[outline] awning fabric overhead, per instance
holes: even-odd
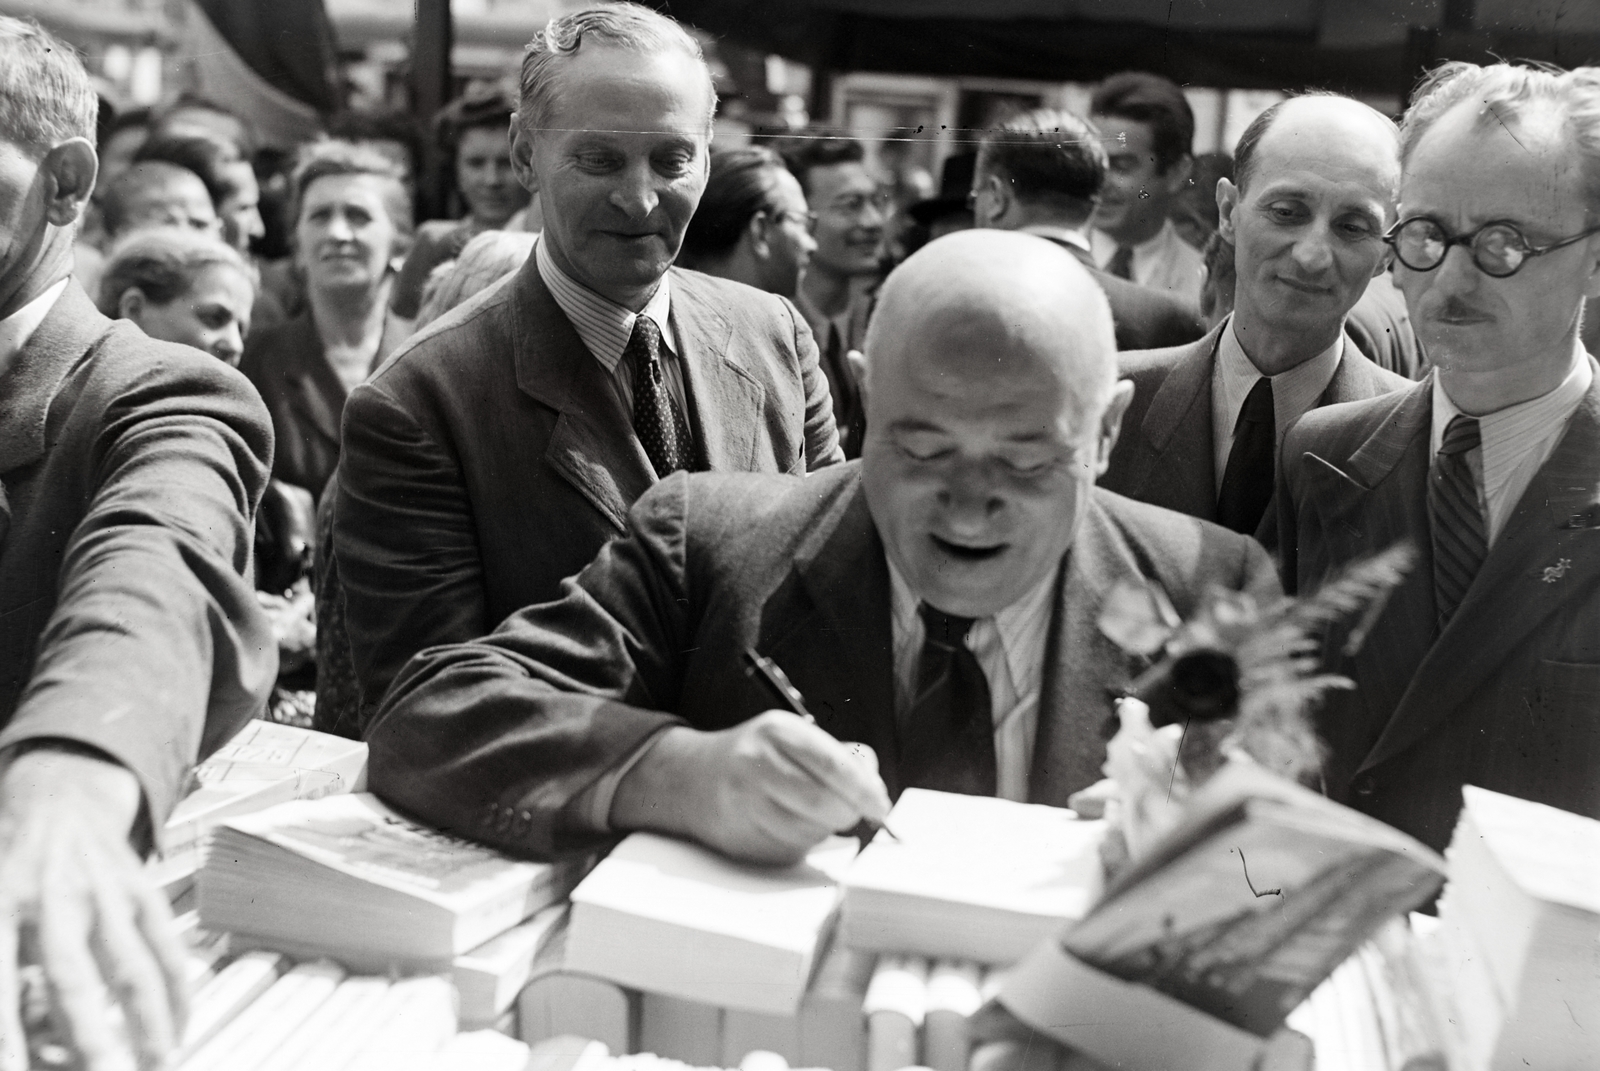
[[[1583,0],[1581,16],[1555,0],[649,0],[657,7],[708,32],[826,69],[1090,82],[1128,67],[1157,70],[1185,84],[1265,88],[1320,86],[1347,91],[1391,94],[1405,92],[1424,66],[1446,56],[1484,60],[1492,53],[1572,64],[1600,58],[1599,3]]]

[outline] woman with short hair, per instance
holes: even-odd
[[[129,319],[152,338],[194,346],[234,366],[239,365],[258,287],[255,273],[235,249],[211,235],[178,228],[161,228],[136,232],[114,248],[101,279],[98,305],[105,315]]]

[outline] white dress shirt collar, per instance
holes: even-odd
[[[625,350],[638,315],[646,315],[657,324],[666,348],[675,356],[678,352],[677,341],[670,322],[671,289],[669,275],[663,275],[654,294],[641,312],[637,314],[573,279],[558,266],[542,237],[536,244],[535,254],[540,275],[587,348],[610,373],[614,374]]]
[[[63,278],[46,289],[26,304],[0,322],[0,375],[7,371],[17,354],[21,352],[67,287],[69,279]]]
[[[1478,417],[1482,445],[1468,454],[1468,461],[1477,479],[1480,501],[1486,508],[1487,534],[1491,545],[1495,542],[1533,478],[1554,451],[1570,419],[1592,385],[1593,373],[1590,357],[1580,342],[1575,344],[1569,372],[1558,386],[1545,394]],[[1433,381],[1430,459],[1436,455],[1450,420],[1460,413],[1436,372]]]
[[[1213,436],[1216,487],[1220,487],[1237,428],[1240,413],[1250,391],[1263,375],[1246,354],[1236,332],[1236,319],[1231,315],[1219,338],[1212,387]],[[1279,446],[1291,425],[1316,405],[1336,374],[1344,353],[1345,336],[1342,331],[1333,344],[1309,360],[1272,378],[1275,432]]]
[[[1059,225],[1045,224],[1031,224],[1020,228],[1021,233],[1030,234],[1073,246],[1087,252],[1092,252],[1091,242],[1082,230]]]

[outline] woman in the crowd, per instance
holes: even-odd
[[[238,365],[251,318],[256,289],[255,271],[234,248],[212,236],[187,229],[165,227],[136,232],[114,248],[102,279],[98,305],[107,316],[129,319],[152,338],[188,345],[209,353],[231,365]],[[258,599],[271,620],[280,655],[280,685],[273,694],[270,709],[273,720],[309,722],[311,660],[314,654],[315,618],[309,571],[314,518],[310,496],[303,490],[275,480],[270,483],[256,515],[255,560]],[[290,715],[304,707],[304,716]]]
[[[306,283],[307,308],[292,320],[249,338],[241,368],[260,392],[272,415],[276,437],[274,476],[319,496],[338,463],[340,420],[345,399],[410,333],[410,324],[388,312],[395,271],[411,246],[411,202],[398,167],[376,152],[344,142],[325,141],[307,147],[292,176],[295,261]]]
[[[209,235],[176,227],[137,231],[113,249],[101,280],[98,305],[107,316],[130,319],[152,338],[190,345],[237,367],[250,325],[256,289],[254,272],[234,248]]]
[[[455,183],[467,210],[463,219],[430,221],[419,228],[416,244],[406,262],[394,294],[394,310],[403,317],[414,318],[419,310],[423,288],[434,267],[458,256],[468,241],[485,230],[539,230],[537,223],[528,221],[530,194],[518,183],[512,166],[507,128],[517,105],[504,91],[494,90],[471,92],[442,109],[435,121],[440,143],[452,157]]]
[[[265,232],[259,208],[260,189],[252,167],[243,157],[238,147],[217,137],[194,134],[156,134],[149,138],[134,155],[135,162],[158,160],[184,167],[198,175],[206,186],[223,227],[223,239],[242,253],[249,251],[252,242]]]

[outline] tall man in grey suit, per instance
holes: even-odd
[[[787,299],[671,266],[707,178],[714,91],[698,46],[677,23],[637,5],[619,3],[558,17],[530,45],[523,64],[521,108],[512,128],[512,159],[521,182],[540,193],[546,229],[521,271],[430,326],[347,402],[334,520],[335,555],[345,591],[350,644],[365,706],[375,705],[408,657],[424,647],[484,635],[515,609],[556,597],[561,579],[583,568],[607,540],[622,533],[628,508],[656,480],[682,469],[800,473],[841,459],[825,381],[807,323]]]
[[[1054,241],[1086,266],[1110,302],[1118,349],[1129,350],[1176,346],[1195,341],[1205,332],[1197,309],[1167,291],[1144,286],[1114,275],[1095,265],[1088,234],[1090,218],[1105,182],[1109,159],[1097,131],[1080,117],[1060,109],[1036,109],[1006,122],[999,130],[984,134],[978,151],[970,199],[976,226],[1021,231]]]
[[[810,477],[699,475],[664,480],[634,507],[629,536],[610,544],[556,601],[520,611],[486,639],[421,653],[397,681],[369,734],[373,789],[411,812],[522,855],[587,850],[617,832],[649,828],[699,840],[738,858],[790,861],[829,832],[882,816],[904,786],[922,786],[1059,805],[1100,777],[1106,723],[1132,667],[1096,626],[1103,598],[1120,579],[1148,575],[1187,613],[1211,584],[1271,596],[1278,586],[1266,554],[1245,536],[1094,488],[1131,389],[1116,382],[1110,310],[1084,267],[1058,247],[1032,236],[973,229],[929,243],[888,278],[868,337],[867,430],[862,459]],[[741,669],[740,653],[749,646],[777,661],[807,699],[817,725],[780,710]],[[868,744],[877,763],[858,763],[840,741]]]
[[[1137,388],[1103,487],[1252,534],[1271,550],[1276,544],[1276,516],[1270,505],[1278,446],[1292,422],[1313,407],[1401,390],[1408,382],[1373,365],[1344,333],[1346,316],[1387,261],[1381,233],[1392,219],[1399,174],[1397,131],[1389,120],[1365,105],[1342,97],[1319,95],[1292,99],[1270,108],[1246,130],[1236,150],[1236,179],[1218,181],[1219,233],[1233,247],[1237,279],[1233,314],[1200,340],[1187,346],[1121,355],[1122,370]]]
[[[1467,782],[1600,818],[1600,380],[1577,335],[1585,300],[1600,296],[1595,146],[1600,138],[1600,68],[1562,74],[1510,66],[1444,65],[1421,87],[1403,126],[1404,171],[1399,224],[1389,235],[1397,256],[1396,277],[1436,372],[1409,391],[1309,413],[1285,440],[1279,496],[1286,584],[1309,589],[1350,560],[1406,538],[1417,544],[1421,563],[1394,596],[1359,655],[1339,668],[1360,683],[1357,690],[1332,696],[1320,717],[1329,752],[1324,775],[1329,793],[1440,848],[1449,841]]]
[[[25,1071],[29,1063],[20,1016],[19,960],[43,967],[53,1014],[87,1071],[161,1066],[178,1041],[190,980],[167,903],[141,866],[186,785],[190,768],[263,708],[277,670],[276,646],[251,584],[252,522],[271,468],[272,425],[260,398],[241,375],[205,352],[151,340],[129,322],[106,319],[71,277],[74,235],[95,184],[97,94],[72,48],[29,23],[0,16],[0,1071]],[[110,1004],[119,1005],[127,1031],[113,1030]]]

